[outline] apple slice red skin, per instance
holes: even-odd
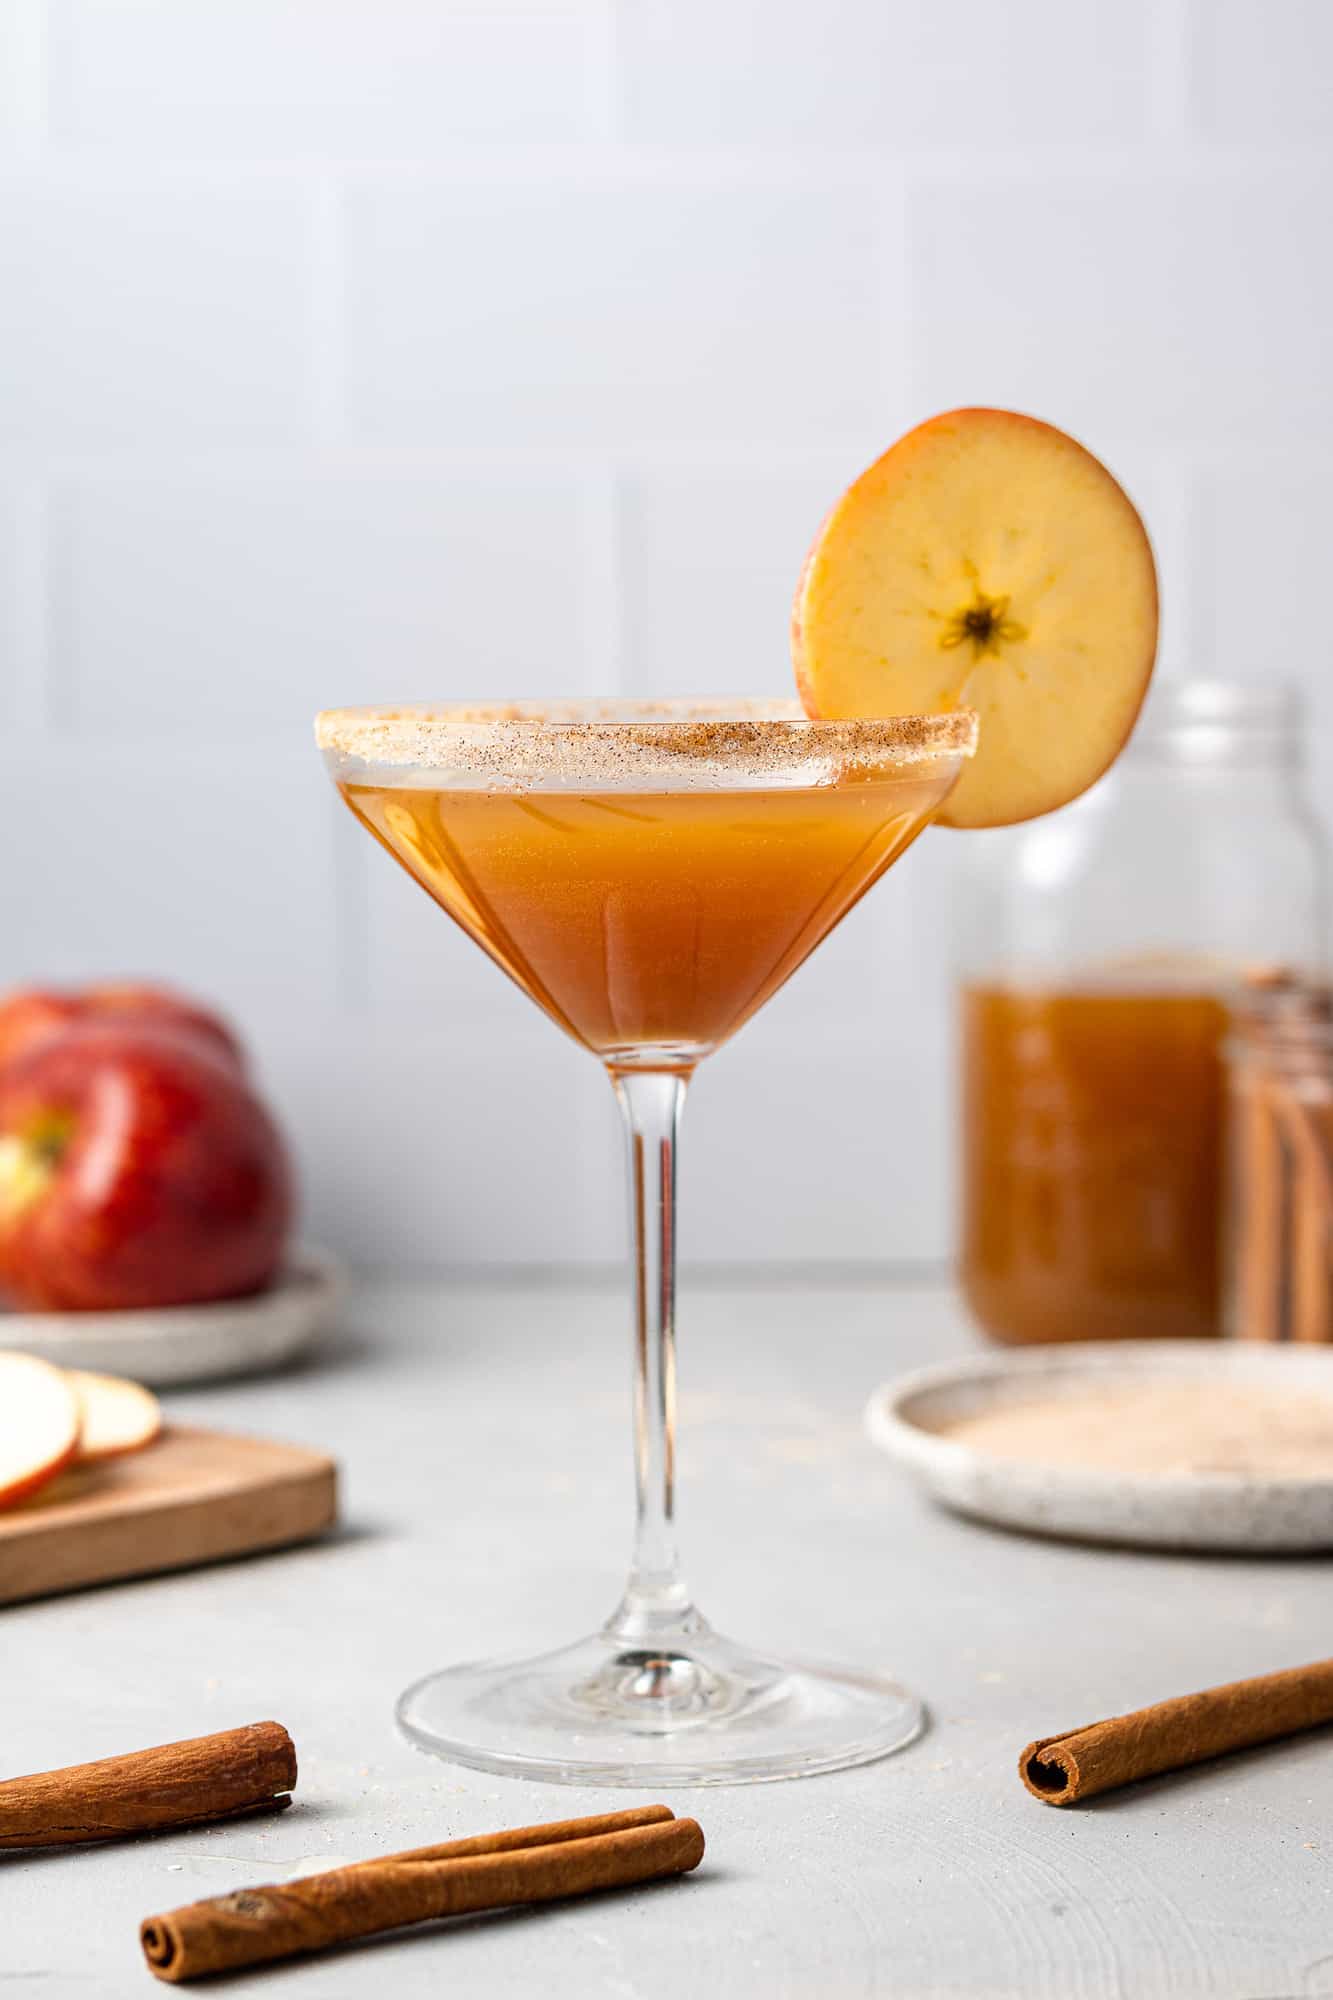
[[[7,1487],[0,1487],[0,1512],[28,1499],[45,1487],[76,1461],[78,1451],[77,1434],[75,1440],[61,1456],[47,1463],[28,1477]]]
[[[131,1021],[165,1031],[193,1035],[238,1069],[245,1069],[245,1054],[237,1035],[218,1014],[168,987],[135,981],[100,982],[78,990],[33,987],[18,989],[0,999],[0,1071],[73,1025]]]
[[[49,1463],[30,1477],[7,1488],[0,1488],[0,1512],[30,1498],[49,1484],[62,1472],[68,1469],[75,1462],[77,1455],[77,1442],[63,1456]]]
[[[73,1390],[65,1381],[69,1391],[71,1410],[71,1434],[66,1450],[45,1461],[23,1478],[0,1486],[0,1510],[6,1509],[40,1491],[73,1463],[77,1456],[80,1426],[77,1399]],[[52,1368],[52,1373],[59,1374],[63,1372]],[[39,1363],[44,1368],[51,1364]]]
[[[109,1377],[96,1371],[68,1370],[67,1375],[80,1407],[81,1424],[75,1455],[79,1464],[93,1464],[137,1453],[156,1441],[163,1429],[163,1413],[154,1395],[129,1378]],[[87,1438],[89,1401],[105,1388],[115,1391],[128,1390],[148,1408],[149,1428],[129,1439],[112,1444],[90,1445]]]
[[[188,1304],[248,1295],[269,1284],[281,1260],[294,1212],[293,1174],[284,1141],[270,1114],[240,1074],[197,1041],[127,1019],[123,1024],[77,1024],[0,1072],[0,1138],[21,1137],[65,1120],[70,1136],[39,1193],[8,1212],[0,1194],[0,1284],[20,1306],[41,1310],[96,1311]]]

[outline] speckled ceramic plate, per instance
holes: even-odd
[[[1201,1383],[1333,1395],[1333,1349],[1222,1342],[1152,1342],[1073,1344],[1004,1352],[923,1370],[877,1389],[867,1405],[866,1424],[871,1439],[904,1466],[934,1498],[956,1511],[1012,1528],[1077,1539],[1152,1547],[1258,1553],[1320,1550],[1333,1547],[1333,1458],[1326,1476],[1275,1478],[1219,1471],[1149,1475],[1003,1458],[946,1435],[950,1425],[1000,1407],[1104,1387]]]
[[[63,1365],[118,1373],[158,1387],[257,1373],[295,1358],[312,1347],[337,1302],[341,1286],[339,1267],[326,1253],[300,1249],[268,1290],[246,1298],[199,1305],[128,1311],[39,1313],[0,1310],[0,1347],[17,1348]]]

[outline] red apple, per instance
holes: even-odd
[[[46,1309],[117,1309],[222,1299],[257,1291],[272,1277],[282,1254],[293,1203],[286,1149],[270,1115],[232,1064],[201,1037],[170,1032],[128,1016],[116,1024],[94,1021],[68,1028],[0,1071],[0,1281],[20,1304]]]
[[[203,1037],[215,1051],[225,1054],[239,1069],[245,1063],[239,1039],[217,1014],[169,988],[138,982],[101,982],[76,991],[39,988],[19,988],[0,1001],[0,1069],[75,1023],[99,1019],[132,1020]]]
[[[9,1351],[0,1353],[0,1506],[28,1496],[50,1480],[74,1457],[81,1427],[79,1405],[72,1386],[63,1372],[44,1360]]]

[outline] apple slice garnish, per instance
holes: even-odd
[[[1149,683],[1156,651],[1158,607],[1155,566],[1147,534],[1133,504],[1105,467],[1075,440],[1049,425],[1008,411],[978,408],[939,415],[906,435],[857,480],[827,516],[805,563],[793,609],[793,656],[802,703],[811,718],[843,719],[975,709],[980,717],[979,748],[937,817],[944,824],[976,828],[1020,821],[1052,810],[1084,792],[1108,767],[1131,732]]]
[[[73,1387],[63,1372],[42,1359],[6,1350],[0,1353],[0,1506],[6,1506],[33,1493],[51,1479],[75,1456],[80,1431],[80,1406]]]
[[[79,1462],[100,1460],[136,1451],[153,1442],[162,1428],[162,1411],[157,1399],[147,1388],[129,1379],[81,1370],[70,1370],[67,1376],[77,1398],[81,1419],[77,1453]]]

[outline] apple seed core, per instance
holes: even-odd
[[[1002,643],[1019,642],[1027,636],[1026,628],[1008,617],[1009,595],[990,597],[977,587],[972,602],[949,617],[940,638],[940,647],[945,650],[952,650],[963,644],[970,644],[974,661],[978,661],[988,655],[1000,656]]]

